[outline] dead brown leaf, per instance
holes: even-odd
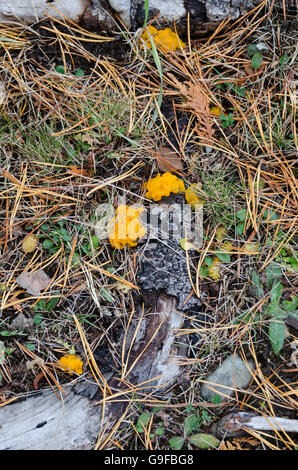
[[[183,166],[182,161],[178,154],[173,150],[168,147],[164,146],[163,146],[158,149],[158,152],[152,152],[152,153],[157,160],[157,162],[159,170],[164,171],[183,170]]]
[[[84,169],[80,168],[79,168],[76,166],[70,166],[69,168],[71,169],[67,170],[68,173],[77,175],[78,176],[88,176],[88,171]]]
[[[34,296],[39,296],[42,290],[48,286],[50,279],[45,272],[41,268],[37,271],[30,273],[26,271],[24,272],[16,278],[16,282],[30,294]]]
[[[257,70],[252,68],[249,64],[245,64],[244,66],[245,72],[246,70],[247,75],[246,79],[250,79],[252,81],[256,81],[259,77],[259,75],[263,73],[265,68],[265,64],[263,62],[260,67]]]

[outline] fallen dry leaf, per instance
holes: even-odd
[[[245,70],[247,74],[247,79],[249,79],[252,81],[256,81],[259,77],[259,75],[263,73],[265,68],[265,66],[264,61],[259,68],[257,70],[252,68],[249,64],[245,64],[244,67]]]
[[[16,282],[30,294],[36,296],[40,296],[41,290],[45,289],[48,285],[50,281],[50,279],[44,271],[41,269],[34,272],[28,273],[30,272],[24,272],[16,278]]]
[[[174,151],[167,147],[163,146],[159,148],[158,152],[153,152],[153,154],[157,160],[157,162],[158,166],[161,171],[178,170],[183,170],[183,166],[182,161],[178,154]]]
[[[26,318],[24,314],[23,313],[20,313],[12,320],[11,324],[11,328],[14,330],[22,331],[29,330],[33,327],[34,323],[32,318]]]
[[[77,166],[70,166],[68,171],[67,169],[67,171],[68,173],[77,175],[78,176],[86,176],[88,175],[88,171],[84,169],[76,167]]]

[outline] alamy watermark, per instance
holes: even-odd
[[[126,202],[124,198],[119,203],[118,208],[132,207],[131,214],[135,208],[137,217],[127,217],[127,213],[125,209],[115,211],[113,205],[109,203],[100,204],[95,211],[95,222],[94,227],[96,236],[100,240],[116,237],[116,238],[125,240],[127,233],[137,233],[140,228],[140,223],[145,228],[145,232],[140,239],[145,240],[152,239],[169,240],[185,238],[191,241],[198,248],[202,247],[203,231],[203,206],[199,204],[194,205],[186,204],[179,204],[153,203],[148,206],[126,206]]]

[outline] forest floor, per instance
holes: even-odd
[[[235,22],[224,21],[209,38],[181,37],[186,46],[167,52],[154,43],[144,47],[139,34],[122,31],[108,38],[63,21],[52,20],[28,28],[0,25],[0,156],[1,160],[0,221],[0,404],[44,387],[75,382],[81,374],[89,375],[93,359],[102,371],[124,367],[120,341],[127,328],[138,290],[136,275],[144,246],[139,244],[119,250],[111,245],[109,238],[101,238],[96,230],[99,206],[106,203],[116,208],[124,195],[127,205],[145,206],[149,203],[144,182],[167,170],[181,179],[203,206],[203,242],[196,265],[189,270],[194,288],[191,294],[202,300],[200,313],[208,316],[209,324],[202,329],[201,317],[192,314],[176,338],[183,336],[186,352],[182,362],[182,373],[165,404],[152,409],[134,395],[130,399],[136,418],[116,432],[105,448],[142,449],[197,448],[184,437],[197,432],[205,432],[222,416],[233,410],[253,411],[266,416],[295,418],[297,411],[298,342],[297,337],[298,304],[297,291],[297,156],[295,66],[297,62],[297,21],[291,15],[266,2]],[[245,362],[254,361],[254,372],[248,388],[238,390],[223,404],[220,396],[204,406],[200,393],[201,384],[227,357],[237,352]],[[239,437],[221,440],[219,449],[295,449],[295,435],[274,428],[269,432],[255,431]],[[75,355],[83,370],[73,375],[60,365],[60,358]],[[37,276],[34,289],[19,275],[44,270],[48,277],[48,282]]]

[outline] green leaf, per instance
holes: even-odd
[[[263,55],[261,51],[256,51],[258,52],[255,52],[251,60],[251,67],[254,69],[258,69],[262,65],[263,59]]]
[[[98,239],[96,236],[92,236],[91,239],[91,243],[88,243],[88,247],[90,251],[91,250],[94,249],[94,250],[98,248],[99,244],[99,240]]]
[[[267,308],[265,311],[265,314],[270,316],[277,320],[280,320],[287,316],[284,311],[280,308],[280,305],[275,303],[276,302],[272,302]]]
[[[78,77],[83,77],[85,74],[84,70],[83,70],[79,68],[78,68],[75,73],[75,76]]]
[[[27,343],[26,346],[26,347],[28,350],[33,352],[35,349],[35,345],[31,343]]]
[[[277,356],[283,346],[285,338],[285,326],[283,322],[274,319],[270,321],[269,328],[269,337],[270,341],[273,351]]]
[[[171,449],[174,450],[180,450],[182,447],[185,441],[186,440],[182,437],[173,437],[168,441]]]
[[[263,217],[265,220],[273,221],[278,219],[278,217],[277,213],[270,209],[266,209],[264,212]]]
[[[256,271],[253,271],[252,274],[252,280],[253,286],[256,296],[261,298],[264,296],[264,292],[262,283]]]
[[[292,295],[291,298],[293,300],[285,300],[281,303],[284,310],[289,311],[295,310],[298,306],[298,296],[294,295]]]
[[[236,217],[241,221],[245,221],[247,217],[247,211],[246,209],[242,209],[240,210],[236,213]]]
[[[189,442],[190,442],[201,449],[205,449],[216,448],[219,446],[220,442],[217,438],[210,434],[199,433],[194,435],[193,435],[188,438]]]
[[[155,430],[155,434],[159,436],[163,436],[165,432],[164,428],[161,426],[159,427]]]
[[[210,267],[213,263],[213,258],[209,256],[206,256],[204,260],[207,266]]]
[[[276,319],[282,319],[284,315],[284,313],[280,307],[279,303],[282,294],[282,290],[283,286],[278,279],[274,279],[272,287],[270,294],[271,301],[269,305],[265,311],[266,314],[271,316],[275,318]]]
[[[157,105],[157,109],[155,110],[151,120],[148,125],[148,129],[151,129],[155,122],[159,116],[158,108],[159,109],[160,109],[162,104],[163,96],[163,68],[154,40],[147,27],[146,31],[147,30],[148,35],[151,45],[152,55],[157,69],[159,74],[160,80],[160,87],[156,105]]]
[[[59,73],[64,74],[65,72],[64,66],[62,65],[57,65],[55,69],[57,73]]]
[[[145,16],[143,27],[145,27],[147,23],[149,11],[149,0],[144,0]]]
[[[62,228],[61,228],[59,232],[61,236],[63,241],[68,242],[72,240],[72,236],[70,235],[69,234],[66,229]]]
[[[280,280],[275,278],[273,282],[272,287],[270,293],[271,302],[276,303],[274,304],[279,304],[280,299],[282,295],[282,292],[283,286],[280,281]]]
[[[196,248],[194,244],[186,239],[187,238],[181,238],[179,242],[182,249],[186,251],[187,250],[195,250]]]
[[[136,430],[140,433],[142,433],[144,432],[144,428],[149,422],[151,418],[152,414],[153,413],[143,413],[138,419],[136,426]]]
[[[161,406],[155,406],[157,407],[153,407],[152,410],[154,413],[159,411],[163,409],[163,407]]]
[[[110,294],[108,290],[104,288],[102,288],[99,293],[101,293],[99,294],[109,302],[113,302],[113,298]]]
[[[295,310],[286,312],[285,313],[284,317],[288,317],[288,316],[292,317],[298,321],[298,310]]]
[[[233,125],[235,121],[234,121],[233,117],[233,113],[229,113],[227,116],[222,114],[220,114],[220,116],[222,127],[224,127],[225,128]]]
[[[290,60],[290,56],[285,54],[281,56],[279,60],[280,65],[282,66],[286,65],[289,61]]]
[[[255,44],[250,44],[247,50],[247,54],[250,56],[253,56],[258,50],[257,45]]]
[[[257,242],[253,242],[251,243],[247,243],[245,247],[246,250],[248,251],[255,252],[259,253],[260,248],[260,244]]]
[[[226,253],[216,252],[216,256],[221,262],[225,263],[229,263],[231,260],[230,254]]]
[[[79,266],[81,261],[81,258],[79,254],[75,251],[73,254],[71,261],[71,264],[75,266]],[[68,258],[69,260],[69,257]]]
[[[232,86],[231,89],[237,94],[243,97],[245,97],[247,93],[247,91],[243,88],[238,87],[234,86]]]
[[[6,349],[5,347],[5,353],[7,357],[11,356],[16,349],[16,348],[11,347],[7,347]]]
[[[44,248],[48,250],[49,249],[53,247],[54,246],[54,242],[52,240],[48,239],[44,240],[42,245],[43,245]]]
[[[15,335],[19,333],[18,330],[9,331],[7,330],[2,330],[1,332],[0,330],[0,335],[6,337],[14,336]]]
[[[91,249],[91,248],[89,243],[85,243],[81,245],[81,247],[82,251],[86,254],[90,253]]]
[[[44,310],[42,311],[46,310],[46,301],[44,299],[40,299],[37,303],[33,308],[33,309],[38,311],[40,310]]]
[[[210,400],[213,404],[218,404],[218,405],[220,404],[222,399],[221,395],[217,394],[215,395],[213,395]]]
[[[46,305],[46,311],[50,311],[54,310],[57,305],[59,301],[60,297],[59,296],[54,298],[53,298],[48,301]]]
[[[209,275],[209,271],[207,266],[201,266],[200,269],[200,278],[203,279],[207,278]]]
[[[238,235],[242,235],[244,234],[244,230],[245,224],[243,223],[241,223],[237,225],[236,228],[236,232]]]
[[[193,414],[189,416],[188,416],[185,421],[184,426],[185,435],[189,435],[192,432],[198,429],[199,422],[199,418],[194,414]]]
[[[271,284],[274,279],[278,279],[282,276],[282,272],[278,264],[273,262],[269,264],[266,269],[267,287],[270,287]]]
[[[40,325],[43,321],[44,319],[42,313],[38,313],[34,315],[33,320],[33,321],[36,326]]]

